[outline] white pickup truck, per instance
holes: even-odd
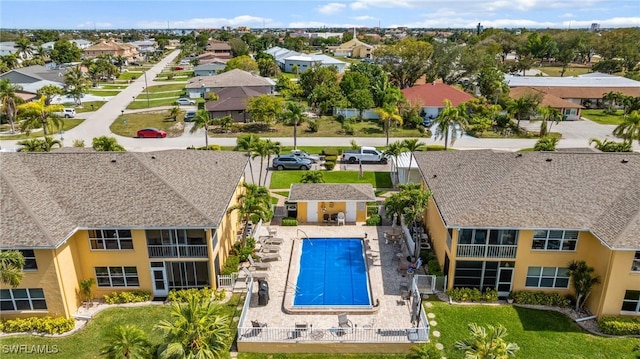
[[[359,149],[355,150],[344,150],[342,156],[342,161],[350,163],[358,163],[359,161],[366,162],[375,162],[385,164],[388,162],[388,158],[381,152],[374,147],[364,147],[364,146]]]

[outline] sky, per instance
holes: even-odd
[[[290,0],[237,0],[233,1],[213,0],[140,0],[136,1],[70,0],[0,0],[0,28],[38,29],[146,29],[219,28],[223,26],[259,28],[383,27],[460,28],[474,28],[479,22],[486,28],[587,28],[593,23],[599,23],[602,28],[640,27],[640,0],[404,0],[362,0],[340,1]]]

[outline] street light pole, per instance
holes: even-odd
[[[149,94],[148,88],[147,79],[146,73],[147,71],[144,72],[145,88],[147,100],[147,107],[150,107]]]

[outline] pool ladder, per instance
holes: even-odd
[[[296,294],[296,296],[299,292],[299,288],[294,284],[288,281],[287,282],[287,289],[290,289],[292,286],[294,290],[294,294]]]
[[[300,239],[303,238],[299,236],[299,233],[302,232],[305,236],[306,237],[303,237],[308,239],[309,237],[304,230],[300,229],[297,229],[296,236],[296,237]]]

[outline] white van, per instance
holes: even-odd
[[[70,118],[74,118],[76,114],[76,113],[75,109],[71,108],[64,108],[62,112],[55,112],[52,114],[59,116],[59,117]]]

